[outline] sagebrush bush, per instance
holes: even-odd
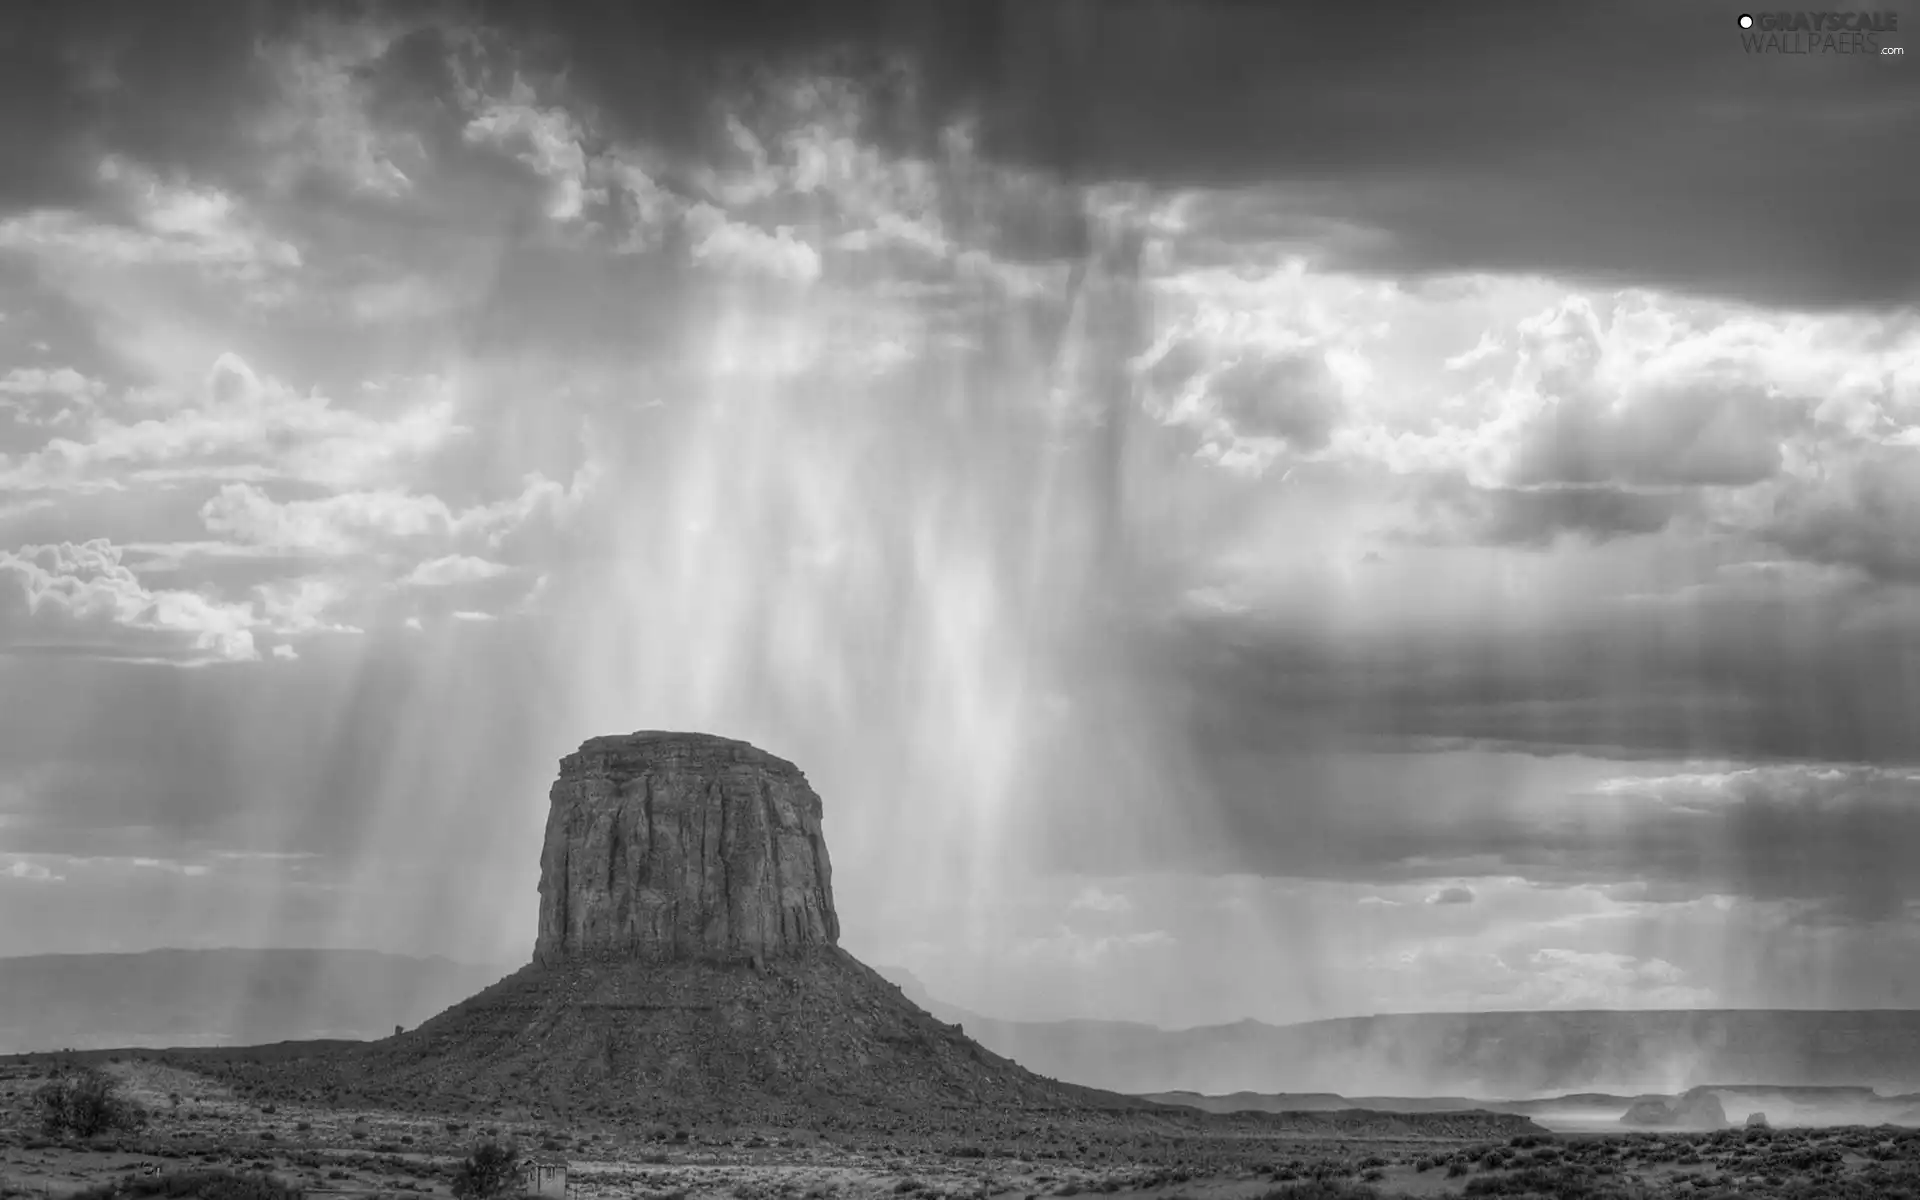
[[[277,1179],[263,1174],[245,1174],[219,1169],[206,1169],[130,1179],[117,1184],[107,1184],[74,1194],[70,1200],[208,1200],[301,1200],[302,1193]]]
[[[43,1130],[47,1136],[87,1138],[110,1132],[135,1129],[144,1123],[145,1115],[139,1106],[121,1097],[114,1079],[99,1069],[90,1067],[59,1076],[42,1086],[36,1095]]]
[[[484,1200],[505,1194],[516,1185],[519,1167],[519,1153],[517,1147],[488,1140],[478,1145],[456,1169],[451,1187],[454,1196],[461,1200]]]
[[[1332,1179],[1321,1179],[1290,1185],[1267,1192],[1260,1200],[1378,1200],[1381,1194],[1371,1186]]]

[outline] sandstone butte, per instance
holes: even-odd
[[[417,1027],[378,1042],[194,1055],[255,1097],[635,1122],[716,1120],[830,1128],[912,1120],[915,1113],[1126,1110],[1167,1112],[1144,1101],[1043,1079],[992,1053],[914,1005],[893,985],[840,948],[821,803],[797,766],[744,742],[697,733],[642,732],[590,739],[560,762],[542,848],[537,942],[529,965]]]
[[[551,967],[585,959],[667,961],[705,958],[720,962],[800,955],[837,944],[840,928],[832,897],[830,862],[821,829],[822,804],[797,766],[743,742],[694,734],[638,733],[590,740],[563,761],[553,787],[542,855],[536,963]]]
[[[695,733],[643,732],[591,739],[561,761],[542,846],[538,935],[530,964],[412,1030],[372,1043],[298,1043],[220,1051],[168,1052],[260,1099],[620,1125],[712,1124],[980,1137],[1027,1137],[1037,1123],[1122,1122],[1136,1132],[1254,1125],[1269,1132],[1287,1118],[1266,1114],[1210,1115],[1042,1078],[987,1050],[915,1005],[894,985],[841,949],[820,801],[797,766],[744,742]],[[1481,1136],[1538,1131],[1523,1118],[1491,1114],[1448,1114]],[[1364,1113],[1412,1133],[1421,1120]],[[1290,1114],[1334,1133],[1325,1114]]]

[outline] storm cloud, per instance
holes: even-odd
[[[1748,56],[1729,12],[1703,3],[1313,6],[922,3],[168,6],[96,1],[0,16],[0,473],[0,902],[33,905],[0,952],[106,945],[110,912],[138,897],[140,938],[358,944],[512,958],[530,930],[531,855],[553,762],[586,735],[642,725],[715,727],[801,761],[826,798],[850,943],[988,1008],[1041,1013],[1083,977],[1159,1020],[1329,1015],[1436,990],[1458,1005],[1802,1000],[1807,961],[1911,962],[1895,921],[1913,900],[1920,663],[1920,261],[1900,226],[1919,206],[1920,99],[1897,62]],[[1864,968],[1833,986],[1882,998],[1888,976]],[[1249,944],[1313,971],[1250,968]]]

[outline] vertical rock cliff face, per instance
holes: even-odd
[[[554,785],[541,860],[540,915],[534,961],[547,967],[584,959],[729,960],[776,957],[836,944],[840,927],[832,900],[830,863],[821,830],[822,804],[797,766],[742,742],[703,734],[644,732],[591,739],[561,761],[560,777]]]

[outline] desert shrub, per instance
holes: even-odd
[[[517,1147],[488,1140],[478,1145],[457,1167],[451,1186],[452,1194],[460,1200],[484,1200],[504,1194],[514,1186],[518,1176],[519,1154]]]
[[[301,1192],[265,1174],[243,1174],[220,1169],[201,1169],[125,1180],[117,1184],[107,1184],[76,1193],[70,1200],[237,1200],[300,1200]]]
[[[1343,1180],[1321,1179],[1286,1186],[1267,1192],[1261,1200],[1378,1200],[1380,1193],[1372,1187]]]
[[[1589,1177],[1576,1168],[1547,1169],[1529,1166],[1507,1173],[1477,1177],[1467,1184],[1463,1193],[1466,1197],[1501,1196],[1526,1197],[1552,1196],[1555,1200],[1613,1200],[1624,1195],[1616,1186]]]
[[[105,1133],[136,1128],[144,1121],[144,1114],[138,1106],[120,1096],[114,1078],[96,1068],[85,1068],[73,1073],[56,1077],[42,1086],[36,1094],[43,1130],[50,1137],[91,1137]]]

